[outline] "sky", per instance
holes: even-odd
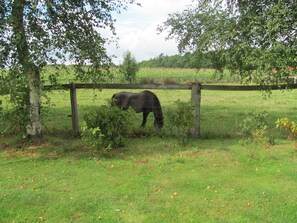
[[[106,46],[108,54],[117,56],[112,60],[116,64],[122,64],[124,52],[129,50],[138,62],[157,57],[162,53],[166,55],[174,55],[178,54],[177,43],[173,40],[165,40],[166,36],[166,32],[159,34],[158,35],[157,26],[162,24],[169,17],[168,14],[176,12],[180,12],[185,9],[190,5],[192,0],[137,0],[142,6],[130,5],[126,11],[122,11],[122,13],[114,15],[114,17],[117,21],[115,25],[117,36],[119,38],[118,43],[118,49],[114,43]]]

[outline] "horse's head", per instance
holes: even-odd
[[[156,117],[154,122],[154,126],[159,129],[161,129],[162,128],[164,124],[164,120],[163,116],[159,116],[161,117]]]
[[[119,94],[114,94],[112,97],[112,98],[114,105],[119,106],[117,107],[121,107],[121,98]]]

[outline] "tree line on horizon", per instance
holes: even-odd
[[[180,54],[170,56],[163,54],[163,53],[156,57],[152,58],[151,59],[142,61],[138,63],[140,67],[159,68],[215,68],[217,67],[215,63],[211,60],[212,55],[213,56],[214,52],[209,52],[207,53],[202,54],[192,53],[186,53],[182,55]]]

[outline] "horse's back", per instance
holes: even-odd
[[[123,107],[121,108],[127,109],[130,107],[136,112],[142,112],[143,110],[145,99],[143,94],[141,93],[143,92],[138,93],[128,92],[120,92],[115,94],[114,94],[112,98],[115,99],[115,102],[118,107]]]

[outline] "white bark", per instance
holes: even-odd
[[[30,136],[40,136],[41,134],[42,127],[41,118],[41,93],[39,76],[35,72],[32,76],[30,75],[28,76],[29,82],[29,86],[30,90],[29,95],[30,108],[29,115],[29,122],[27,125],[27,135]]]
[[[29,101],[28,99],[29,107],[28,111],[29,120],[26,126],[27,131],[27,135],[33,137],[41,135],[41,95],[40,72],[38,67],[34,63],[31,58],[28,44],[27,39],[25,25],[24,16],[25,10],[26,0],[15,0],[12,4],[12,19],[14,38],[17,50],[17,54],[20,65],[21,64],[24,71],[24,75],[26,75],[28,79],[29,89]]]

